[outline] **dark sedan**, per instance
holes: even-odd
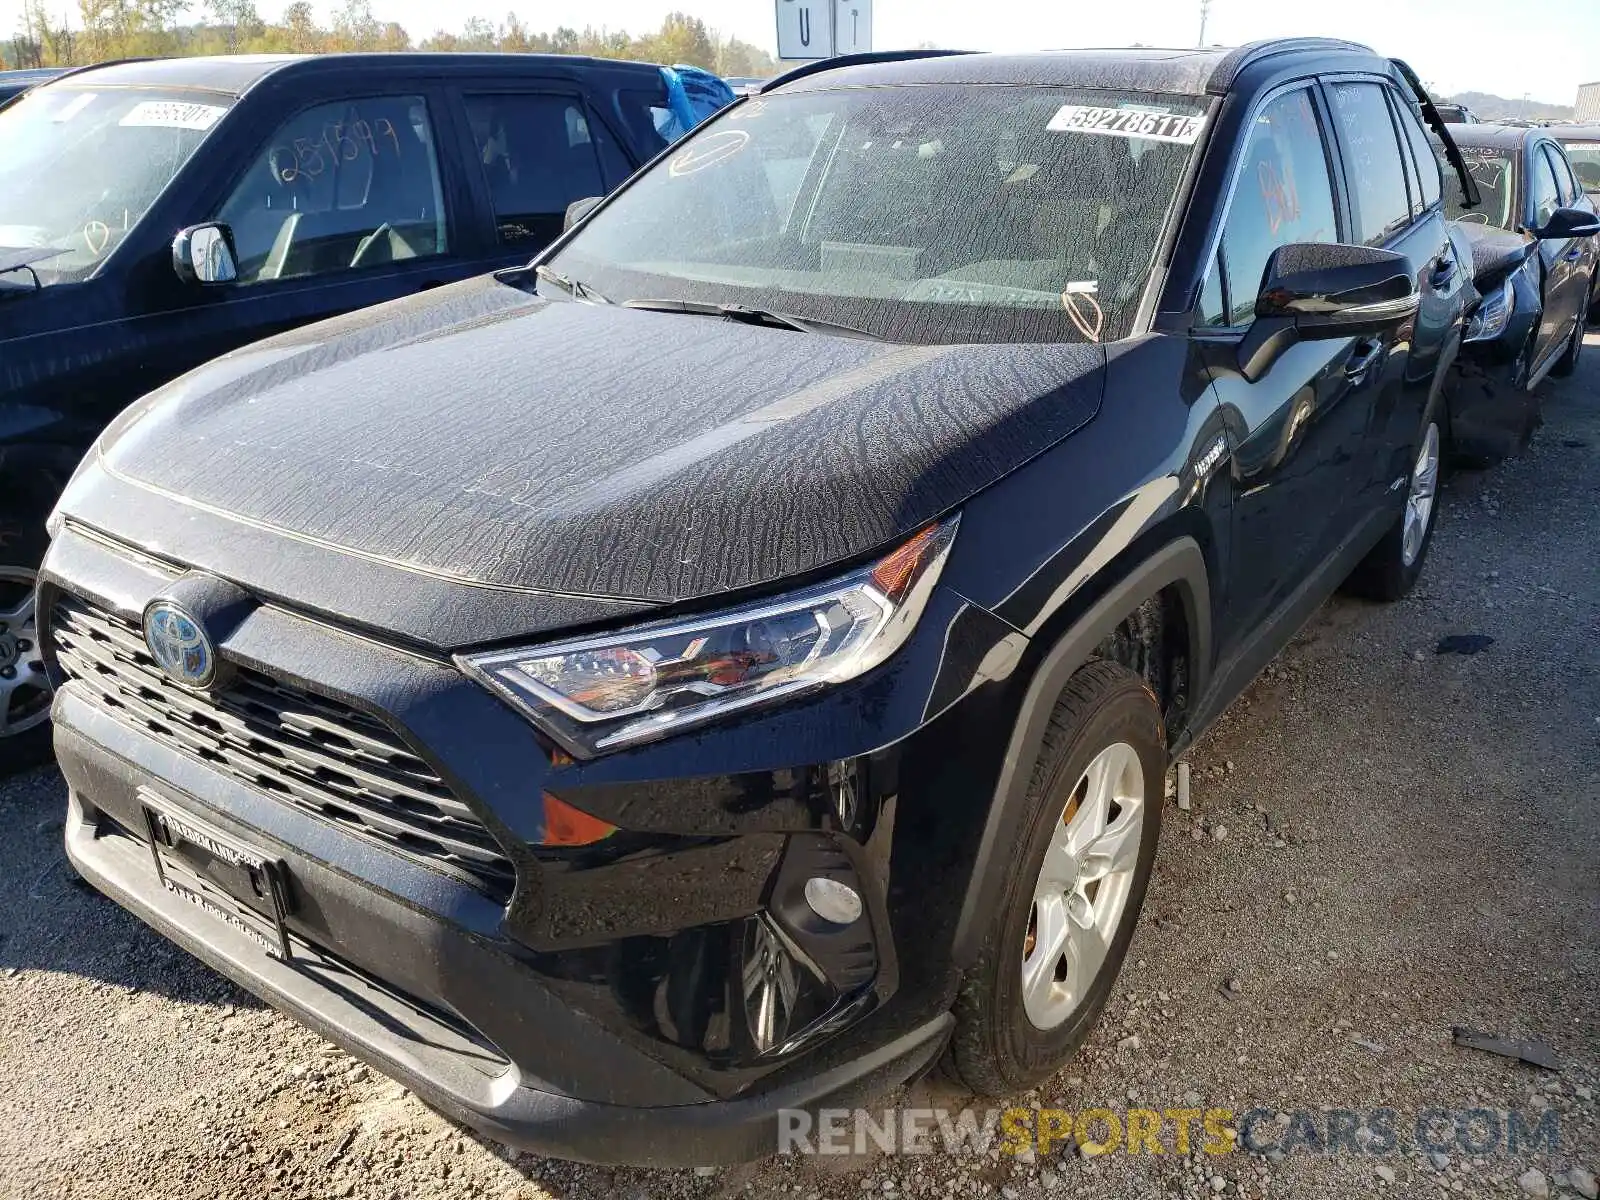
[[[1449,126],[1482,196],[1482,204],[1469,208],[1453,188],[1448,200],[1448,214],[1463,225],[1482,224],[1538,240],[1541,316],[1528,347],[1522,382],[1530,388],[1548,374],[1571,375],[1581,354],[1586,316],[1600,288],[1600,221],[1594,201],[1585,194],[1562,147],[1547,130],[1478,124]]]
[[[1563,127],[1549,131],[1561,144],[1580,184],[1596,204],[1600,206],[1600,125]]]
[[[0,109],[29,89],[56,78],[65,72],[67,68],[32,68],[0,71]]]

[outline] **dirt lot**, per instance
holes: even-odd
[[[1593,336],[1579,378],[1547,388],[1547,423],[1527,454],[1491,472],[1453,477],[1421,592],[1392,609],[1339,600],[1327,606],[1194,753],[1194,811],[1169,811],[1155,884],[1116,998],[1085,1054],[1025,1104],[1175,1107],[1395,1110],[1403,1132],[1425,1108],[1554,1111],[1559,1145],[1494,1153],[1323,1153],[1062,1157],[1025,1164],[988,1156],[785,1160],[712,1172],[609,1171],[508,1154],[447,1124],[403,1090],[279,1017],[72,880],[59,850],[64,785],[47,769],[0,786],[0,1196],[13,1197],[510,1197],[967,1196],[1507,1196],[1552,1194],[1583,1195],[1600,1155],[1600,679],[1600,337]],[[1545,1042],[1562,1058],[1559,1075],[1450,1044],[1456,1023]],[[1442,636],[1478,633],[1496,640],[1475,656],[1436,654]],[[962,1103],[919,1086],[914,1102]]]

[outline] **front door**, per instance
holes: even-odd
[[[1207,330],[1200,335],[1230,440],[1233,522],[1225,615],[1219,630],[1219,652],[1226,657],[1293,594],[1342,537],[1352,496],[1364,468],[1361,451],[1369,420],[1372,392],[1385,373],[1389,347],[1381,337],[1295,343],[1255,379],[1238,370],[1238,345],[1253,318],[1255,302],[1271,252],[1285,244],[1342,240],[1325,130],[1327,120],[1318,95],[1309,85],[1293,88],[1266,101],[1253,119],[1236,177],[1214,272],[1220,271],[1220,288],[1207,279]]]

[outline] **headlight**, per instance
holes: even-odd
[[[1514,309],[1514,293],[1511,280],[1507,278],[1499,288],[1485,296],[1479,306],[1469,318],[1466,325],[1463,339],[1464,343],[1495,340],[1504,332]]]
[[[728,714],[855,678],[885,661],[908,639],[942,568],[959,522],[955,518],[927,527],[883,559],[844,578],[772,600],[709,616],[529,649],[462,656],[457,662],[524,712],[572,754],[587,757],[672,734]]]

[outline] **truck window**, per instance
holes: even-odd
[[[575,200],[606,194],[594,137],[582,102],[575,97],[527,93],[469,95],[464,99],[493,208],[501,244],[535,249],[547,244],[561,233],[567,206]]]
[[[238,255],[240,283],[308,276],[441,254],[447,250],[447,226],[431,123],[424,99],[413,96],[386,96],[338,101],[309,108],[289,119],[267,142],[215,218],[231,226]]]

